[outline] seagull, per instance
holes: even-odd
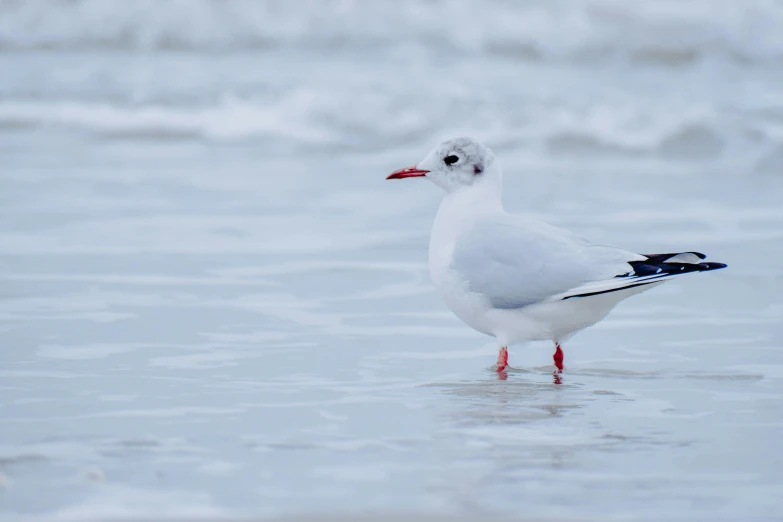
[[[508,345],[535,340],[551,340],[555,345],[554,362],[556,375],[564,370],[562,343],[578,332],[602,320],[620,301],[681,275],[725,268],[726,264],[702,261],[707,257],[699,252],[686,252],[642,255],[618,248],[594,244],[567,231],[544,223],[507,213],[502,204],[502,171],[490,149],[472,138],[462,137],[448,140],[437,146],[417,165],[393,171],[386,179],[426,177],[446,192],[432,227],[429,248],[429,272],[439,294],[454,314],[473,329],[496,338],[500,349],[495,369],[500,373],[508,369]]]

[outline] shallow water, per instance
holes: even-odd
[[[482,14],[473,38],[435,25],[445,8],[438,3],[407,1],[397,10],[344,2],[337,20],[305,23],[276,3],[199,4],[190,12],[173,2],[154,15],[104,8],[97,2],[17,4],[0,23],[0,245],[0,516],[36,515],[68,518],[397,514],[651,520],[765,520],[780,517],[783,471],[779,442],[783,431],[783,108],[780,33],[764,29],[783,15],[778,4],[747,3],[757,39],[747,40],[730,7],[696,2],[689,9],[626,7],[620,2],[588,2],[572,12],[562,3],[495,3],[499,14]],[[578,232],[594,240],[642,252],[700,250],[729,269],[686,277],[625,301],[605,321],[569,341],[562,384],[553,383],[549,343],[514,346],[506,381],[489,369],[497,353],[493,342],[461,325],[437,298],[427,273],[425,250],[440,191],[424,181],[384,182],[387,172],[418,161],[441,136],[473,134],[493,147],[506,169],[506,206]],[[416,20],[408,42],[366,21],[395,15]],[[530,33],[492,29],[512,15],[529,21]],[[471,14],[456,5],[444,10],[463,23]],[[562,13],[571,29],[564,42],[556,22]],[[662,25],[672,32],[665,41],[652,37]],[[278,6],[262,17],[253,5]],[[623,28],[606,31],[618,17]]]

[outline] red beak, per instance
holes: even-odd
[[[387,180],[394,179],[400,179],[412,177],[421,177],[426,175],[430,171],[417,168],[415,165],[397,170],[392,173],[386,178]]]

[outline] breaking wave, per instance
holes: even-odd
[[[386,148],[422,140],[431,140],[444,128],[458,128],[463,118],[456,114],[452,121],[437,118],[417,120],[402,114],[392,117],[383,109],[363,113],[347,110],[333,99],[313,98],[301,93],[295,93],[274,104],[265,104],[256,100],[228,99],[213,105],[182,107],[162,105],[113,105],[101,102],[54,101],[46,102],[0,101],[0,129],[31,128],[70,128],[98,136],[119,139],[202,139],[225,141],[252,139],[285,141],[295,146],[318,147],[354,146]],[[747,140],[748,124],[731,121],[707,107],[672,110],[605,105],[583,110],[541,107],[518,113],[506,114],[504,120],[491,122],[489,118],[469,130],[499,147],[537,147],[553,155],[618,154],[658,154],[674,159],[718,159],[731,144],[737,145]],[[753,148],[775,146],[778,127],[755,128]],[[443,114],[449,111],[435,107],[432,112]],[[490,114],[498,114],[500,109],[490,108]],[[376,124],[384,114],[383,126]]]

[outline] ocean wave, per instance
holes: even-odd
[[[0,101],[0,130],[26,128],[75,129],[98,136],[120,139],[205,139],[219,141],[233,141],[260,137],[297,147],[324,148],[387,149],[406,144],[437,140],[445,129],[451,129],[450,134],[460,134],[461,114],[448,119],[449,103],[429,106],[429,113],[414,117],[403,111],[394,114],[384,103],[361,111],[351,110],[346,99],[319,97],[307,92],[293,92],[289,96],[271,103],[245,99],[229,98],[212,105],[184,107],[161,105],[114,105],[104,102],[50,101]],[[537,147],[554,156],[653,154],[673,159],[717,160],[731,145],[764,152],[779,143],[774,131],[779,127],[754,125],[752,121],[736,117],[728,118],[710,105],[687,107],[596,104],[588,107],[574,108],[540,105],[504,112],[499,108],[488,108],[488,114],[465,132],[481,137],[499,148]]]
[[[363,1],[359,0],[185,0],[114,2],[99,0],[0,0],[0,50],[86,49],[230,51],[287,46],[313,48],[353,47],[417,45],[508,56],[528,60],[548,59],[581,60],[617,57],[644,63],[678,64],[713,55],[746,63],[783,59],[783,4],[770,0],[718,1],[710,0],[642,2],[619,0],[484,1],[432,0]]]
[[[292,138],[305,141],[323,141],[328,137],[311,122],[298,124],[296,114],[303,110],[308,101],[299,96],[292,96],[289,100],[277,106],[267,106],[228,99],[217,105],[194,107],[177,107],[158,105],[133,106],[127,105],[113,105],[103,102],[79,102],[75,101],[33,102],[25,101],[0,103],[0,128],[50,127],[73,128],[109,137],[148,138],[177,138],[200,137],[220,139],[233,139],[266,134],[281,138]]]

